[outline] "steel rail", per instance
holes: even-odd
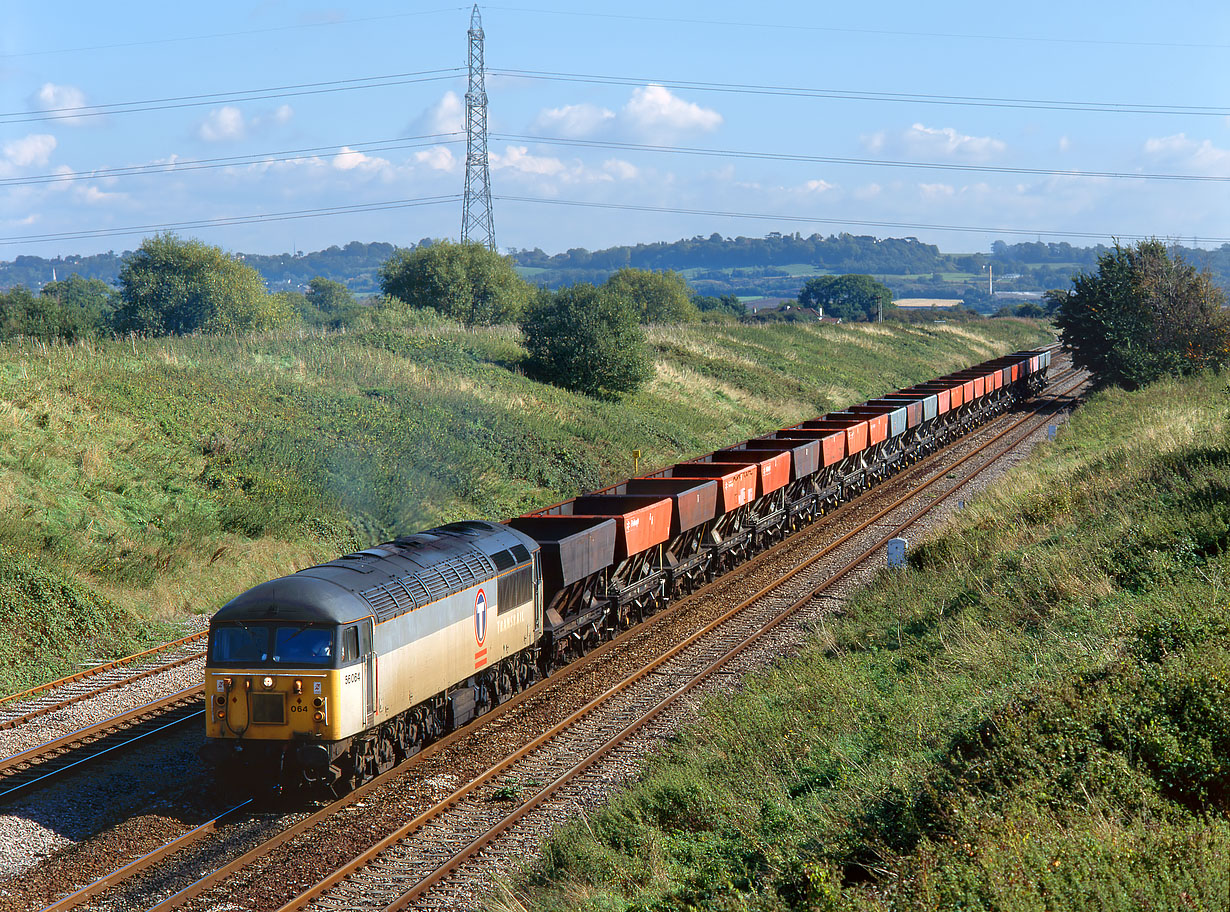
[[[557,683],[580,672],[613,650],[619,648],[630,638],[646,631],[649,625],[665,622],[687,607],[692,599],[730,582],[730,574],[725,574],[641,624],[594,649],[560,669],[557,673],[493,708],[462,728],[451,733],[389,770],[261,844],[190,884],[152,908],[149,912],[167,912],[181,907],[248,865],[268,855],[284,844],[370,792],[403,773],[410,767],[468,737],[479,727],[492,723],[527,700],[536,697],[548,681]],[[807,530],[799,530],[740,566],[736,572],[746,573],[793,544],[794,538]],[[932,467],[931,461],[926,459],[906,467],[892,478],[896,481],[905,480]],[[806,568],[806,563],[760,590],[743,607],[768,593]],[[824,548],[812,561],[818,560],[847,540],[848,535]],[[940,453],[969,437],[965,436],[951,442],[936,452]],[[1010,430],[1037,414],[1036,410],[1010,426]],[[841,506],[846,508],[856,504],[867,495],[863,494]],[[865,524],[850,535],[865,529]]]
[[[153,736],[203,716],[204,710],[199,710],[187,715],[173,719],[155,728],[145,730],[122,743],[110,746],[62,765],[57,765],[53,768],[31,779],[23,779],[0,792],[0,799],[5,799],[12,795],[25,790],[113,752],[128,748]]]
[[[121,868],[86,885],[44,908],[41,912],[64,912],[77,906],[108,888],[147,869],[171,854],[182,849],[215,831],[224,819],[236,814],[255,799],[249,798],[240,804],[205,822],[149,853],[128,863]]]
[[[152,908],[148,912],[166,912],[180,907],[253,862],[265,856],[367,794],[405,772],[408,767],[444,750],[538,694],[548,681],[556,683],[587,667],[634,636],[647,630],[646,625],[638,625],[561,669],[565,674],[548,678],[497,706],[463,728],[451,733],[385,773],[375,778],[184,888]],[[72,904],[55,906],[56,911],[72,908],[127,877],[151,866],[187,844],[177,840],[134,862],[117,872],[74,894]],[[827,546],[804,565],[796,568],[725,615],[722,622],[782,584],[882,517],[884,510],[842,539]],[[674,617],[693,598],[730,581],[727,573],[651,619],[652,624]],[[800,530],[741,566],[743,572],[751,570],[793,543]],[[894,476],[894,480],[904,480],[931,467],[931,460],[923,460],[906,467]],[[889,511],[920,492],[944,475],[940,474],[896,502]],[[1038,413],[1036,408],[992,439],[998,439]],[[941,448],[939,453],[968,438],[967,434]],[[860,495],[842,506],[854,506],[867,495]],[[601,700],[614,696],[613,687]],[[506,768],[507,760],[499,768]]]
[[[0,705],[15,701],[22,700],[54,688],[79,681],[98,674],[124,666],[142,658],[196,641],[207,636],[207,631],[202,631],[133,655],[111,661],[21,692],[0,697]]]
[[[203,686],[197,685],[70,733],[54,740],[31,748],[0,761],[0,800],[97,758],[140,742],[162,731],[196,717],[199,713],[187,715],[152,729],[142,731],[134,737],[63,764],[57,764],[57,760],[75,746],[85,747],[100,742],[109,735],[116,734],[125,726],[133,727],[154,721],[158,715],[174,712],[176,708],[194,702],[203,695]],[[39,776],[36,772],[45,765],[49,768]],[[33,770],[37,774],[32,778],[22,778]]]
[[[31,711],[23,715],[0,721],[0,730],[11,729],[40,717],[111,691],[119,689],[146,678],[151,677],[204,658],[204,652],[181,658],[110,683],[104,686]]]
[[[1033,419],[1045,409],[1037,409],[1000,432],[919,487],[907,493],[797,567],[696,632],[535,739],[469,783],[460,788],[282,906],[277,912],[294,912],[338,884],[477,790],[506,771],[512,764],[544,746],[613,697],[631,687],[793,577],[910,500],[915,499],[958,467]],[[526,803],[457,852],[451,859],[388,907],[388,912],[404,908],[497,838],[561,787],[578,776],[729,661],[811,601],[817,595],[857,568],[902,530],[917,521],[996,462],[1039,428],[1040,423],[1025,432],[966,478],[926,504],[890,532],[798,600],[612,738],[608,742],[531,797]],[[1064,393],[1079,386],[1083,379]]]

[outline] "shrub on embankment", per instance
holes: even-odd
[[[635,395],[616,402],[601,401],[530,380],[519,371],[525,354],[514,326],[466,329],[430,314],[418,314],[405,325],[345,333],[286,332],[243,336],[210,335],[53,345],[11,342],[0,346],[0,541],[52,579],[133,612],[139,621],[211,611],[247,586],[396,534],[461,517],[507,517],[632,474],[631,450],[642,450],[642,468],[658,466],[1011,349],[1034,346],[1047,338],[1037,324],[996,320],[974,330],[951,327],[650,327],[648,334],[657,376]],[[7,664],[0,668],[0,690],[14,689],[36,675]],[[95,653],[67,637],[55,659],[60,665]]]
[[[1110,390],[1079,411],[1060,437],[914,551],[906,571],[887,572],[817,629],[814,643],[703,710],[703,724],[681,733],[648,763],[644,779],[551,839],[542,861],[492,908],[627,910],[737,909],[1054,910],[1224,909],[1230,906],[1230,449],[1225,376],[1205,375],[1186,381],[1165,381],[1132,393]]]

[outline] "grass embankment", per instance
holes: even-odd
[[[1058,441],[1037,451],[1025,467],[961,513],[948,530],[915,548],[908,570],[883,574],[818,631],[814,644],[749,682],[739,694],[705,706],[702,725],[681,734],[648,763],[645,779],[552,839],[538,868],[495,908],[576,909],[1210,910],[1230,908],[1230,446],[1225,377],[1204,377],[1184,384],[1165,382],[1135,393],[1107,392],[1079,411]]]
[[[981,327],[758,327],[701,325],[652,329],[658,375],[645,389],[621,402],[600,402],[527,380],[516,369],[525,352],[511,327],[473,331],[425,317],[417,327],[340,335],[286,335],[246,338],[196,337],[51,347],[14,343],[0,347],[0,690],[9,691],[77,662],[131,648],[148,623],[213,609],[249,585],[390,536],[456,518],[510,516],[631,474],[631,450],[643,451],[642,467],[656,467],[1004,351],[1038,344],[1047,338],[1035,324],[998,320]]]

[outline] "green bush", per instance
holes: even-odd
[[[1163,243],[1152,239],[1127,248],[1119,246],[1098,258],[1098,273],[1075,276],[1072,290],[1047,292],[1047,298],[1061,331],[1064,348],[1072,353],[1074,365],[1090,370],[1100,383],[1136,388],[1166,375],[1188,375],[1230,363],[1230,318],[1223,308],[1225,294],[1214,285],[1208,271],[1201,273],[1178,257],[1172,258]]]
[[[543,291],[539,300],[520,323],[528,356],[525,369],[529,375],[565,388],[602,398],[612,398],[634,391],[650,377],[652,368],[634,307],[627,299],[609,290],[582,283],[552,293]]]
[[[684,277],[675,271],[656,272],[629,268],[623,268],[612,274],[604,284],[604,288],[629,300],[638,313],[640,322],[644,324],[692,322],[699,320],[699,312]]]
[[[381,267],[380,280],[382,293],[416,309],[430,308],[449,318],[467,325],[489,325],[516,321],[533,295],[533,289],[517,275],[511,260],[476,242],[459,243],[442,241],[410,250],[400,249]]]
[[[158,335],[267,329],[287,325],[297,319],[286,297],[269,295],[258,272],[217,248],[168,233],[147,238],[125,262],[120,272],[120,303],[114,314],[114,326],[119,332]]]

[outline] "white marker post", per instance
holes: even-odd
[[[887,566],[890,568],[900,568],[905,566],[908,543],[907,539],[898,537],[889,540],[887,544]]]

